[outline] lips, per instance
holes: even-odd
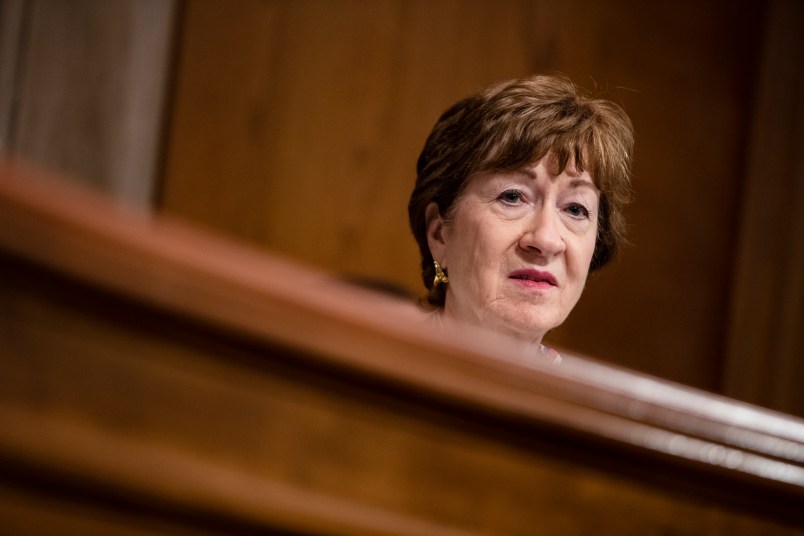
[[[509,278],[521,281],[524,283],[539,284],[553,286],[557,286],[557,279],[549,272],[527,269],[523,269],[521,270],[517,270],[509,274]]]

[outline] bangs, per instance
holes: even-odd
[[[623,201],[628,197],[617,184],[630,174],[630,160],[627,149],[628,137],[624,145],[622,133],[607,129],[591,110],[581,110],[574,106],[572,110],[561,110],[552,115],[562,116],[567,120],[563,128],[557,128],[555,122],[550,122],[544,117],[522,117],[520,122],[512,121],[508,129],[486,138],[478,148],[479,160],[471,171],[476,172],[498,171],[510,172],[535,163],[552,154],[556,166],[555,173],[560,174],[571,164],[580,172],[588,172],[597,188]]]

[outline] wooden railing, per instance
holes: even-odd
[[[804,421],[567,353],[554,361],[497,335],[434,325],[411,304],[342,282],[338,278],[164,217],[132,210],[12,162],[0,168],[0,516],[4,534],[248,534],[270,532],[293,534],[517,534],[804,533]]]

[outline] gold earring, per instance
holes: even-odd
[[[434,288],[441,284],[446,285],[449,281],[447,276],[442,269],[438,262],[434,260],[435,274],[434,278],[433,283]]]

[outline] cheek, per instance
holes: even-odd
[[[585,245],[585,256],[590,263],[593,256],[597,245],[597,233],[595,229],[595,232],[591,233]]]
[[[475,277],[479,262],[484,258],[483,252],[485,248],[483,244],[483,237],[474,232],[470,229],[465,228],[461,228],[460,232],[453,233],[447,243],[446,251],[447,255],[448,267],[450,274],[463,279]]]
[[[505,253],[502,240],[495,225],[491,222],[485,222],[479,219],[466,218],[455,222],[448,235],[447,242],[447,250],[448,267],[450,274],[454,274],[466,282],[472,281],[475,286],[498,271],[499,265]]]
[[[593,257],[596,245],[596,233],[590,233],[590,235],[583,238],[583,240],[580,240],[575,249],[575,254],[573,257],[573,267],[578,274],[580,278],[585,279],[588,274],[592,258]]]

